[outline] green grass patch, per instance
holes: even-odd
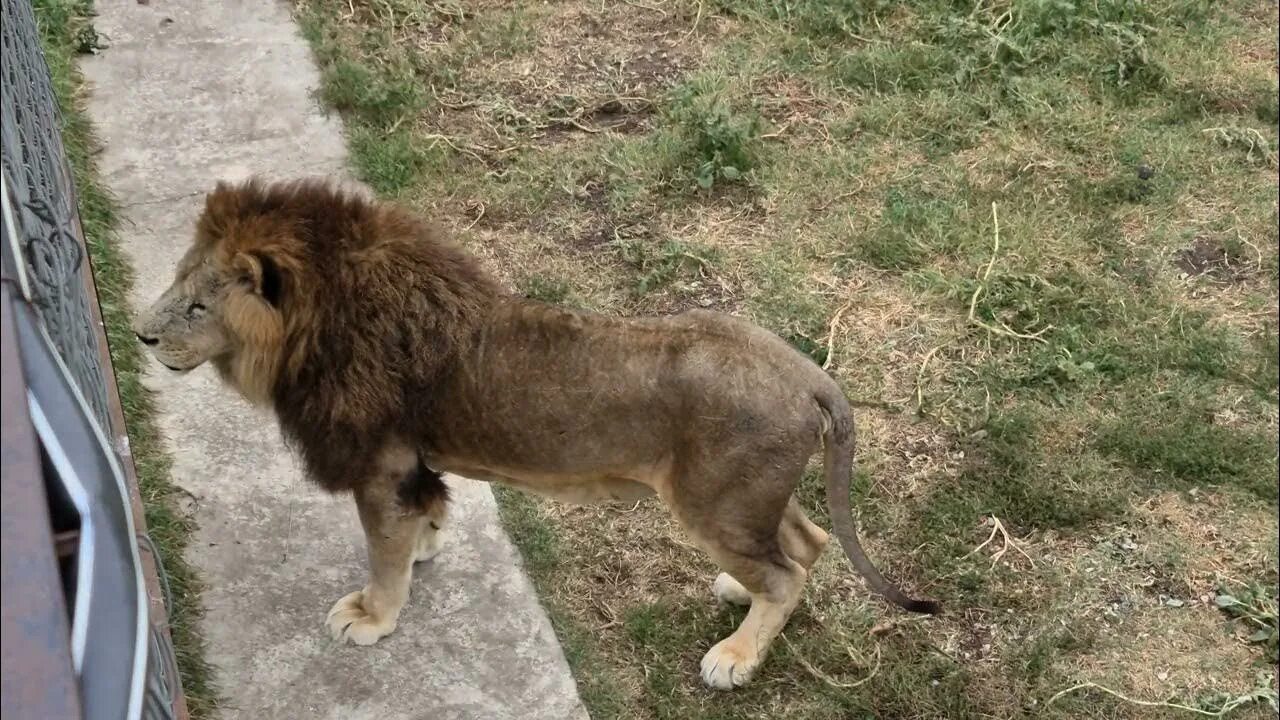
[[[75,55],[90,50],[96,41],[92,28],[92,3],[87,0],[35,0],[34,8],[62,117],[62,139],[73,174],[80,219],[86,237],[99,300],[143,502],[148,531],[156,547],[172,592],[169,620],[186,702],[193,718],[211,718],[218,699],[198,629],[200,580],[182,556],[192,530],[188,521],[174,510],[175,489],[169,482],[170,461],[163,449],[151,397],[141,382],[143,359],[130,327],[131,315],[127,297],[133,273],[117,244],[117,205],[102,183],[93,159],[95,140],[81,100],[84,82],[75,66]]]
[[[1137,413],[1126,413],[1100,427],[1097,445],[1100,451],[1132,467],[1139,474],[1149,476],[1153,483],[1180,488],[1224,485],[1238,488],[1274,504],[1277,500],[1276,438],[1273,431],[1243,430],[1214,424],[1212,415],[1194,402],[1189,404],[1184,396],[1165,393],[1150,402],[1139,404]]]
[[[565,302],[573,291],[568,283],[562,279],[537,275],[526,278],[521,284],[521,292],[525,297],[553,304],[560,304]]]
[[[866,236],[852,238],[858,244],[856,252],[858,258],[876,268],[901,271],[919,267],[934,256],[947,251],[956,244],[955,232],[963,229],[956,216],[956,211],[947,201],[903,187],[892,187],[885,194],[884,206],[878,225]]]
[[[425,169],[443,160],[435,148],[417,143],[408,132],[395,130],[384,132],[370,126],[357,125],[349,131],[349,143],[353,163],[360,177],[379,193],[392,197],[405,189],[411,187]]]

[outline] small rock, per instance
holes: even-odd
[[[1137,174],[1140,180],[1146,181],[1154,177],[1155,171],[1152,167],[1145,163],[1137,165]]]

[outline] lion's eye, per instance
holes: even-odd
[[[187,310],[187,316],[194,319],[203,316],[206,310],[205,306],[199,303],[192,303]]]

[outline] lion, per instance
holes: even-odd
[[[567,502],[636,501],[656,494],[688,535],[722,570],[711,586],[717,599],[750,606],[738,629],[712,646],[701,661],[701,677],[711,688],[728,689],[748,683],[799,601],[807,574],[828,543],[828,534],[808,518],[793,494],[810,457],[823,447],[826,495],[834,533],[854,566],[876,592],[911,612],[937,613],[937,602],[912,598],[882,576],[861,549],[849,503],[855,428],[849,403],[837,383],[812,361],[775,335],[741,318],[699,310],[669,316],[626,319],[525,299],[506,290],[474,259],[413,213],[322,180],[250,181],[235,185],[220,182],[207,197],[192,245],[178,264],[173,285],[134,323],[137,336],[159,363],[182,373],[210,361],[225,382],[251,402],[273,409],[286,441],[299,452],[310,478],[327,492],[351,492],[367,539],[369,583],[337,601],[325,620],[333,637],[366,646],[393,632],[409,595],[412,564],[437,553],[448,493],[440,473],[502,483]]]

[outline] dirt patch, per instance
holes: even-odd
[[[802,78],[792,75],[779,74],[765,77],[754,83],[752,95],[756,98],[761,115],[777,128],[774,132],[780,135],[787,133],[793,128],[813,124],[819,135],[829,134],[829,130],[819,124],[818,118],[831,112],[832,99],[821,94],[813,85]]]
[[[985,622],[984,613],[971,613],[971,617],[966,618],[965,632],[959,640],[958,649],[960,656],[969,661],[978,662],[988,657],[993,652],[993,637],[995,630],[994,626]]]
[[[1206,276],[1219,282],[1235,282],[1244,278],[1249,274],[1248,266],[1237,260],[1224,244],[1205,237],[1199,237],[1188,247],[1179,252],[1174,263],[1188,277]]]
[[[572,237],[570,243],[573,247],[585,251],[595,251],[610,243],[622,240],[649,237],[653,233],[643,222],[623,220],[615,216],[609,205],[607,180],[598,178],[586,181],[574,194],[574,202],[586,215],[588,219],[579,232]]]
[[[1185,495],[1167,492],[1152,497],[1132,508],[1145,535],[1158,544],[1157,553],[1179,557],[1184,567],[1182,578],[1164,578],[1160,582],[1188,588],[1188,596],[1204,598],[1213,591],[1217,582],[1224,578],[1265,578],[1269,583],[1276,580],[1276,537],[1280,529],[1275,513],[1255,508],[1246,508],[1219,494],[1200,492]]]
[[[605,219],[590,225],[581,233],[572,239],[574,246],[584,250],[595,250],[615,240],[625,228]]]
[[[1193,598],[1197,596],[1197,592],[1185,578],[1181,577],[1166,566],[1155,564],[1148,564],[1146,570],[1149,576],[1139,584],[1147,595],[1154,598],[1158,604],[1175,607],[1180,603],[1185,603],[1187,598]]]

